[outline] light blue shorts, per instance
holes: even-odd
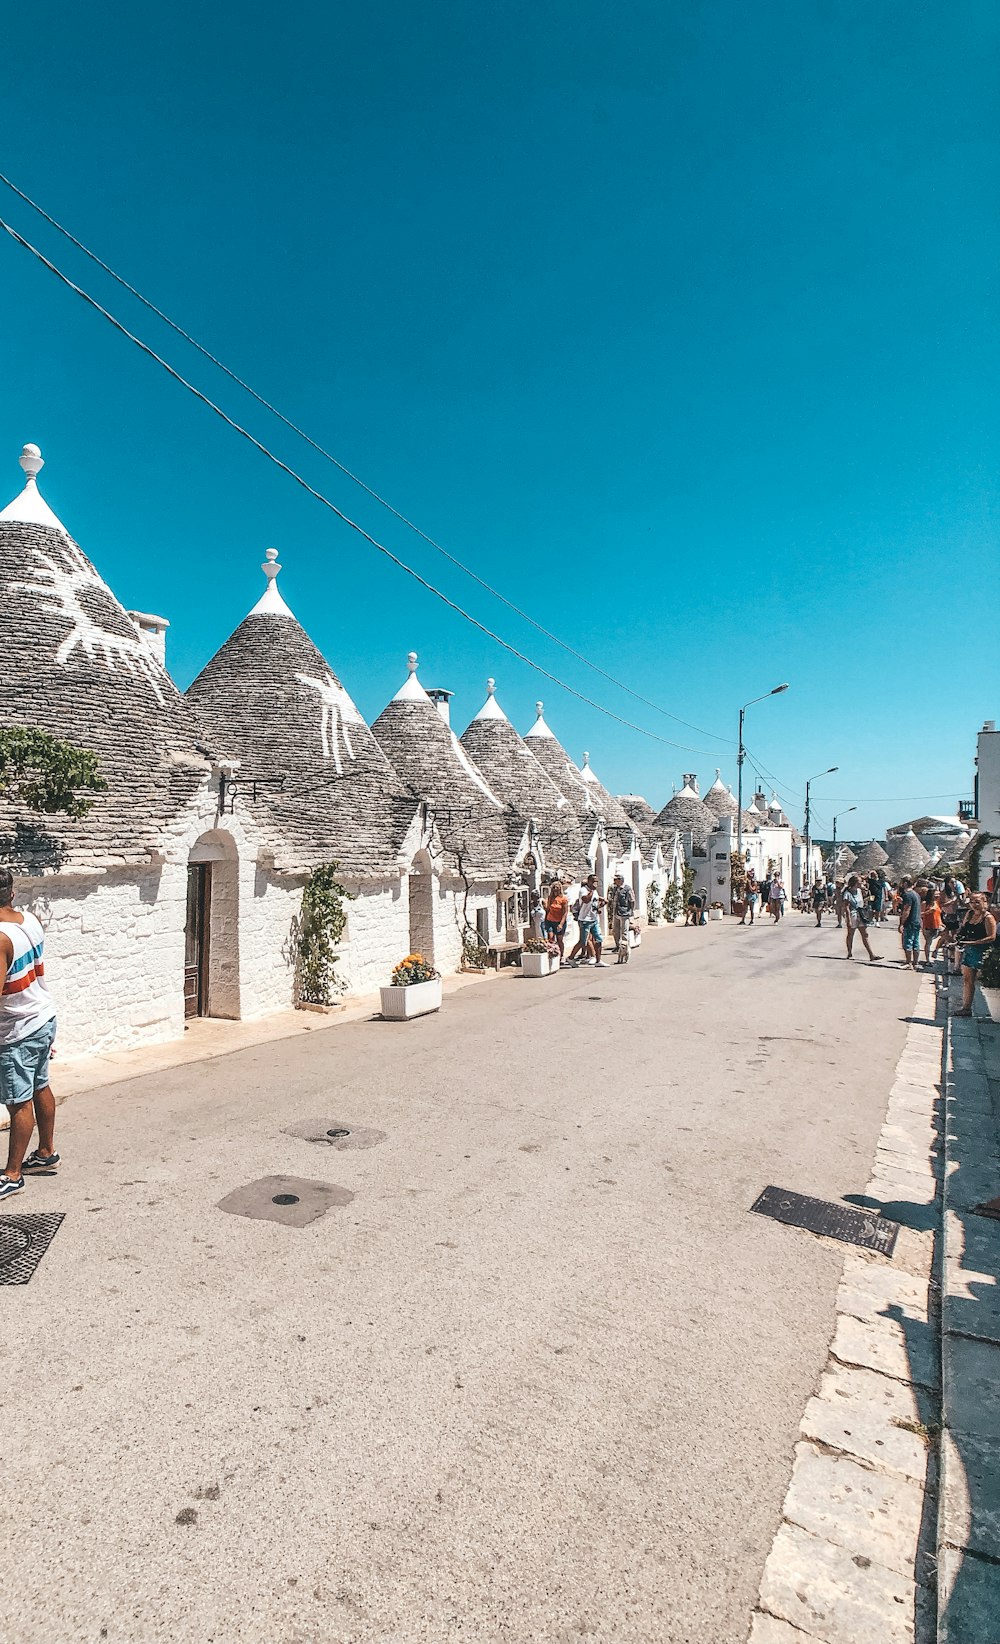
[[[920,923],[908,923],[903,925],[902,934],[902,944],[904,951],[919,951],[922,931]]]
[[[599,925],[597,921],[582,921],[579,927],[581,941],[586,944],[588,937],[592,937],[596,944],[600,944],[601,940]]]
[[[9,1107],[18,1106],[29,1100],[49,1083],[49,1066],[51,1049],[55,1036],[56,1022],[54,1017],[32,1034],[13,1044],[0,1046],[0,1102]]]

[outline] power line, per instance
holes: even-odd
[[[82,242],[1,172],[0,181],[111,278],[228,378],[393,516],[452,564],[551,642],[628,695],[667,718],[725,745],[732,746],[732,738],[722,737],[676,715],[638,693],[546,628],[495,588],[418,526],[284,414]]]
[[[696,748],[674,742],[625,719],[574,688],[526,655],[463,608],[380,542],[293,469],[152,349],[4,220],[0,217],[0,227],[124,336],[265,457],[393,564],[471,625],[520,661],[578,700],[632,731],[675,749],[710,757],[713,751]]]

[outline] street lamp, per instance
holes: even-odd
[[[837,835],[837,823],[840,817],[849,813],[856,811],[857,806],[852,806],[843,811],[833,816],[832,862],[832,876],[835,884],[837,876],[837,847],[836,843]]]
[[[831,767],[807,780],[805,786],[805,832],[806,854],[806,871],[807,879],[811,872],[810,859],[810,783],[828,774],[835,774],[839,767]]]
[[[742,857],[742,819],[743,815],[742,794],[742,773],[745,754],[743,739],[744,716],[747,708],[764,700],[769,696],[780,694],[790,687],[787,682],[777,686],[767,693],[749,702],[739,709],[738,766],[738,811],[737,852]]]

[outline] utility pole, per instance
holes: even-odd
[[[807,883],[811,883],[810,876],[811,872],[810,861],[810,824],[811,820],[810,807],[810,789],[811,783],[823,776],[836,773],[839,767],[831,767],[807,780],[805,786],[805,842],[806,852],[805,871]]]
[[[742,792],[742,778],[745,750],[743,739],[744,717],[747,708],[772,696],[786,691],[789,687],[786,682],[742,706],[739,711],[738,759],[738,806],[737,829],[737,853],[742,859],[743,815]]]
[[[856,810],[857,806],[852,806],[843,812],[834,815],[833,820],[832,861],[832,876],[834,883],[836,883],[837,873],[837,824],[839,817],[850,813]]]

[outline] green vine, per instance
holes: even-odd
[[[356,899],[337,878],[338,864],[334,862],[319,867],[310,874],[303,891],[298,938],[298,970],[299,997],[304,1002],[323,1005],[329,1004],[337,982],[334,969],[340,957],[334,950],[345,932],[347,921],[345,902]]]
[[[97,793],[106,790],[107,782],[99,773],[96,755],[39,729],[24,727],[0,728],[0,795],[23,803],[31,810],[46,814],[61,813],[76,817],[85,816],[92,808],[93,800],[80,797],[81,790]]]
[[[663,907],[665,916],[669,922],[675,921],[679,916],[683,907],[683,900],[680,886],[672,879],[668,886],[663,899]]]

